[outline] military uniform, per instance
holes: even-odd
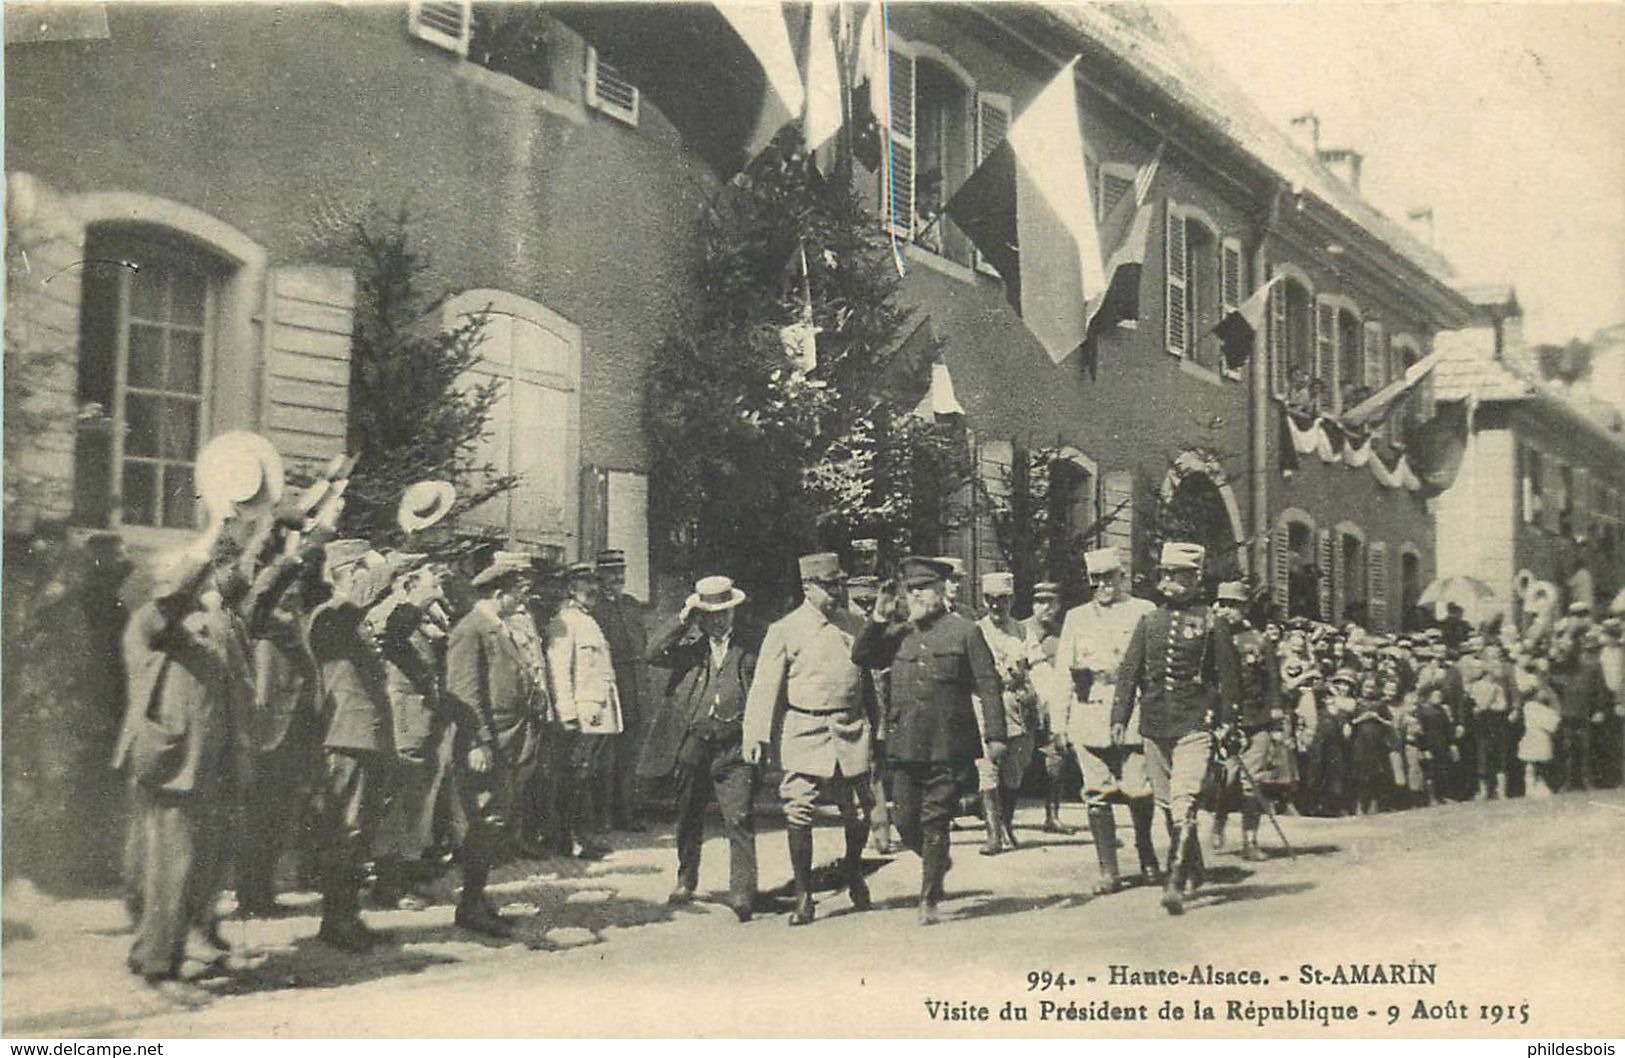
[[[598,803],[603,781],[612,761],[613,739],[624,730],[614,657],[602,629],[585,608],[572,598],[564,603],[548,627],[547,668],[551,683],[553,709],[561,729],[560,752],[549,755],[555,764],[567,763],[568,774],[557,777],[565,785],[553,802],[563,824],[567,823],[582,846],[581,855],[598,859],[609,851],[591,836],[598,822]],[[588,572],[577,571],[576,576],[595,575],[588,566]],[[562,842],[558,851],[569,854]]]
[[[636,826],[638,759],[647,721],[643,706],[647,641],[643,603],[625,592],[607,593],[591,612],[608,643],[615,675],[622,719],[622,732],[612,739],[609,765],[605,773],[606,786],[599,791],[602,805],[618,829]],[[625,569],[624,553],[607,549],[599,553],[596,565],[600,572]]]
[[[1152,793],[1144,765],[1143,742],[1132,712],[1127,722],[1127,740],[1115,746],[1111,738],[1113,693],[1116,687],[1120,665],[1140,620],[1156,608],[1147,600],[1125,596],[1109,606],[1090,601],[1067,612],[1056,651],[1057,678],[1070,678],[1064,698],[1061,728],[1074,749],[1084,778],[1084,793],[1086,804],[1104,804],[1112,797],[1126,799],[1148,797]]]
[[[980,632],[973,623],[953,613],[936,613],[919,623],[869,621],[853,644],[852,661],[867,668],[890,669],[891,684],[885,720],[889,763],[894,773],[895,821],[904,845],[922,856],[921,920],[933,922],[944,876],[948,868],[949,827],[955,811],[955,769],[982,755],[983,744],[1003,743],[1007,730],[995,662]],[[928,560],[913,560],[905,565],[905,583],[915,583],[915,578],[942,580],[948,568]],[[972,697],[980,702],[982,720],[979,732]]]

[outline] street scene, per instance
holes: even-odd
[[[1608,1035],[1625,1025],[1618,834],[1625,790],[1625,206],[1617,124],[1625,8],[888,2],[577,3],[414,0],[389,3],[5,5],[6,238],[0,1027],[8,1036],[215,1037],[1286,1036],[1378,1038]],[[1540,189],[1503,143],[1539,144]]]

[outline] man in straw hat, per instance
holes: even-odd
[[[1141,875],[1146,884],[1157,884],[1161,875],[1152,837],[1154,806],[1139,726],[1131,716],[1120,743],[1112,739],[1111,706],[1121,663],[1140,620],[1156,608],[1151,603],[1128,594],[1127,576],[1117,548],[1107,547],[1085,553],[1085,568],[1091,587],[1091,599],[1067,613],[1056,650],[1057,680],[1065,682],[1059,735],[1074,753],[1082,775],[1087,816],[1099,868],[1096,892],[1109,894],[1120,887],[1114,802],[1127,803],[1133,826]]]
[[[460,854],[462,885],[455,921],[458,926],[493,937],[511,936],[512,925],[501,917],[484,893],[490,869],[498,856],[504,834],[517,826],[518,798],[534,765],[540,732],[536,706],[541,693],[535,667],[516,639],[508,620],[522,608],[532,561],[527,554],[498,551],[491,564],[472,577],[478,600],[453,628],[447,643],[445,697],[456,727],[452,772],[468,828]]]
[[[812,872],[814,803],[821,796],[839,805],[844,824],[845,850],[843,861],[849,896],[855,909],[867,910],[871,901],[862,870],[862,851],[867,840],[872,798],[868,776],[871,764],[874,697],[866,671],[853,661],[852,646],[858,626],[847,609],[845,574],[833,552],[804,555],[798,560],[804,600],[799,607],[767,629],[748,696],[743,732],[746,760],[754,765],[763,762],[765,745],[778,733],[777,753],[784,773],[779,790],[783,804],[797,905],[788,920],[793,927],[813,921]]]
[[[996,763],[984,756],[977,761],[977,773],[987,837],[980,854],[997,856],[1006,844],[1016,849],[1013,820],[1020,787],[1033,753],[1033,733],[1038,725],[1037,694],[1031,677],[1032,657],[1022,626],[1011,615],[1014,599],[1014,575],[1007,572],[984,573],[981,582],[983,599],[988,612],[976,622],[994,658],[1001,681],[1006,725],[1006,750],[1002,760]]]
[[[309,639],[321,680],[325,777],[320,788],[320,818],[322,918],[319,937],[336,947],[357,952],[369,949],[375,938],[361,920],[359,898],[391,769],[393,743],[385,666],[363,618],[389,586],[387,561],[363,539],[341,539],[327,545],[327,573],[333,596],[311,615]]]
[[[698,887],[706,808],[714,794],[730,849],[729,905],[741,922],[750,920],[757,889],[756,849],[752,808],[759,775],[742,757],[742,727],[748,691],[756,664],[755,651],[741,641],[735,626],[736,607],[747,597],[726,575],[701,577],[676,618],[658,632],[648,649],[647,662],[668,672],[666,700],[657,708],[640,753],[639,775],[655,779],[676,775],[676,810],[677,882],[667,901],[674,906],[692,902]]]
[[[1233,707],[1239,696],[1238,662],[1232,636],[1223,622],[1216,622],[1197,596],[1205,550],[1198,544],[1171,541],[1163,546],[1159,567],[1162,604],[1137,623],[1120,666],[1111,717],[1113,742],[1124,745],[1128,737],[1128,724],[1138,704],[1147,770],[1159,805],[1163,806],[1173,844],[1162,904],[1170,914],[1182,914],[1185,883],[1199,884],[1202,877],[1201,851],[1196,826],[1196,804],[1209,759],[1209,730],[1214,718]]]
[[[621,706],[623,733],[613,737],[611,758],[599,796],[600,809],[608,813],[613,829],[638,833],[646,828],[638,818],[637,765],[640,742],[644,729],[642,703],[646,634],[643,603],[626,592],[627,560],[624,551],[617,549],[599,550],[595,563],[601,587],[601,599],[591,612],[609,643]]]
[[[568,575],[569,595],[549,625],[547,655],[553,705],[567,746],[568,774],[555,805],[563,824],[571,828],[580,844],[579,856],[584,859],[603,859],[612,850],[595,835],[598,797],[611,760],[613,737],[624,731],[615,660],[601,627],[590,614],[599,601],[601,588],[595,563],[584,562],[571,565]]]
[[[906,598],[907,620],[897,620],[897,592],[889,583],[879,593],[873,615],[853,644],[852,661],[869,669],[890,669],[891,687],[887,721],[889,763],[893,773],[897,826],[904,845],[922,857],[919,919],[924,926],[937,922],[945,875],[950,867],[949,832],[956,805],[956,770],[983,755],[997,763],[1004,754],[1006,727],[997,667],[981,633],[972,622],[947,610],[944,585],[951,568],[935,559],[913,557],[904,560],[901,573]],[[973,695],[984,713],[978,726]]]

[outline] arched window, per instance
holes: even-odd
[[[1346,521],[1339,524],[1330,536],[1330,564],[1321,570],[1322,581],[1330,580],[1330,595],[1329,620],[1340,622],[1350,620],[1369,627],[1369,617],[1366,550],[1366,535],[1358,525]],[[1322,553],[1322,559],[1329,557]]]
[[[1271,288],[1268,348],[1273,392],[1276,396],[1305,411],[1316,408],[1318,397],[1315,372],[1313,314],[1313,291],[1306,278],[1291,266],[1277,265],[1274,270],[1287,276]]]
[[[1342,306],[1337,311],[1337,330],[1335,354],[1336,394],[1333,411],[1340,413],[1357,405],[1365,394],[1364,334],[1360,316],[1352,307]]]
[[[1285,617],[1317,617],[1319,609],[1318,594],[1319,589],[1315,550],[1315,521],[1306,511],[1291,507],[1278,515],[1271,541],[1271,595],[1277,615]]]
[[[491,415],[476,459],[490,465],[498,476],[516,475],[520,484],[468,513],[466,521],[503,537],[512,545],[550,545],[568,552],[577,535],[579,512],[579,386],[581,341],[579,327],[537,303],[501,290],[472,290],[450,299],[445,309],[447,326],[457,326],[472,318],[483,318],[478,362],[470,371],[470,384],[500,383],[500,398]]]
[[[74,458],[74,518],[81,525],[193,529],[201,517],[195,501],[194,465],[200,445],[209,432],[209,396],[217,333],[219,288],[235,265],[179,232],[147,224],[98,223],[87,229],[81,291],[77,398],[80,411]]]
[[[980,155],[990,152],[1003,132],[992,127],[998,116],[1009,117],[1006,103],[1002,115],[982,114],[990,127],[978,136],[978,99],[973,80],[953,60],[929,47],[893,39],[890,57],[891,110],[890,187],[882,189],[889,195],[893,228],[902,236],[960,265],[971,266],[975,260],[969,239],[940,211],[974,169]]]

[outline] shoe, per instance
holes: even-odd
[[[1183,914],[1183,896],[1178,887],[1172,883],[1172,878],[1165,887],[1161,900],[1161,905],[1170,916],[1178,916]]]
[[[742,896],[735,894],[731,894],[726,903],[740,923],[746,923],[752,920],[756,900],[753,895]]]
[[[872,906],[872,900],[870,892],[860,870],[849,879],[847,889],[850,900],[855,910],[862,911],[870,910]]]
[[[512,938],[514,931],[513,924],[493,911],[482,901],[459,906],[454,917],[454,924],[458,927],[486,936],[502,939]]]
[[[357,918],[347,919],[323,919],[317,935],[318,939],[338,949],[358,954],[371,951],[376,935]]]
[[[814,921],[816,915],[815,904],[809,892],[797,896],[797,902],[795,907],[788,918],[788,924],[793,927],[809,924]]]
[[[587,838],[582,838],[580,850],[576,854],[577,858],[588,861],[599,861],[605,859],[614,851],[611,847]]]
[[[1077,829],[1061,822],[1057,810],[1048,811],[1042,827],[1044,832],[1065,835],[1071,835],[1077,833]]]
[[[1249,862],[1261,862],[1267,859],[1258,844],[1258,836],[1257,831],[1248,831],[1244,830],[1242,847],[1239,854],[1243,860]]]
[[[869,847],[878,855],[888,856],[896,854],[898,847],[896,842],[892,839],[889,826],[876,827],[870,832]]]
[[[680,882],[669,894],[666,901],[668,906],[686,906],[693,903],[695,896],[694,889]]]
[[[148,978],[145,982],[147,987],[157,995],[167,1002],[186,1009],[198,1009],[210,1004],[214,998],[212,994],[197,986],[184,981],[172,978]]]

